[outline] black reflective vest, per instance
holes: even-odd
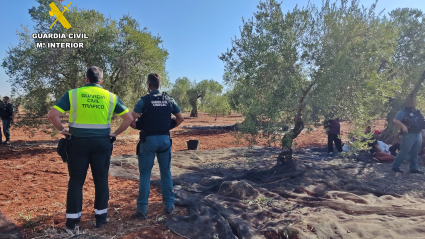
[[[422,115],[419,110],[416,109],[412,111],[411,110],[403,109],[404,113],[405,113],[405,117],[401,122],[407,126],[409,134],[410,133],[420,133],[423,127],[424,121],[424,119]]]
[[[0,118],[4,119],[5,120],[10,120],[13,114],[14,108],[13,110],[13,105],[10,103],[5,104],[2,100],[0,103]]]
[[[149,94],[141,98],[143,99],[144,105],[142,115],[138,119],[136,123],[137,129],[145,131],[146,136],[155,135],[169,135],[170,126],[171,120],[171,97],[164,92],[160,96],[159,94],[155,95]]]

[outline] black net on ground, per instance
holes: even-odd
[[[0,239],[19,239],[23,238],[23,237],[18,227],[13,223],[7,220],[0,210]]]
[[[173,175],[176,197],[176,205],[187,208],[188,216],[172,215],[165,220],[166,226],[175,233],[186,238],[350,238],[420,238],[424,236],[425,216],[425,187],[423,175],[407,174],[397,174],[391,171],[391,164],[376,163],[371,157],[362,156],[355,159],[338,156],[329,157],[325,151],[314,149],[298,149],[293,152],[293,160],[281,160],[274,151],[268,155],[269,149],[264,148],[236,149],[173,153]],[[244,159],[249,167],[243,167],[231,160],[243,155],[243,150],[250,151]],[[217,162],[229,162],[231,166],[217,166]],[[274,166],[279,158],[280,167]],[[152,183],[160,187],[159,180]],[[248,164],[252,158],[254,163]]]

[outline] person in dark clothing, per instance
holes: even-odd
[[[85,82],[84,86],[66,92],[63,96],[51,109],[48,114],[49,120],[60,133],[71,137],[71,143],[67,151],[68,155],[68,159],[67,163],[69,175],[69,180],[66,201],[66,220],[65,224],[68,229],[74,230],[79,223],[81,219],[83,207],[83,186],[86,179],[87,171],[90,165],[91,171],[95,188],[94,209],[96,223],[95,228],[103,228],[109,221],[107,217],[109,194],[108,175],[112,150],[112,139],[126,130],[133,120],[133,119],[128,109],[116,95],[104,89],[101,85],[103,82],[103,71],[100,67],[93,66],[87,69]],[[115,131],[111,132],[111,119],[114,112],[123,119],[120,125]],[[69,131],[63,126],[60,116],[67,111],[70,111],[68,120]],[[86,107],[91,105],[96,107]]]
[[[378,147],[374,147],[378,145],[377,140],[375,137],[376,132],[374,135],[375,136],[369,139],[368,140],[368,141],[372,141],[368,143],[369,148],[370,146],[369,152],[373,157],[374,155],[378,150]]]
[[[4,142],[3,143],[5,144],[9,144],[10,142],[10,130],[14,109],[13,105],[9,102],[9,98],[10,97],[6,96],[3,98],[3,102],[1,102],[0,107],[0,117],[2,121],[2,125],[3,131],[6,141]],[[0,143],[2,143],[2,140],[1,126],[0,128]]]
[[[393,163],[392,171],[402,173],[404,172],[400,168],[400,167],[405,158],[409,156],[410,160],[410,164],[409,168],[411,173],[425,174],[424,172],[419,170],[417,160],[419,152],[420,154],[422,143],[421,131],[424,123],[424,119],[422,115],[419,110],[415,109],[416,104],[416,100],[415,96],[410,95],[405,99],[404,109],[400,110],[395,117],[396,118],[392,121],[396,124],[401,128],[400,141],[400,149]]]
[[[328,135],[328,152],[329,154],[333,154],[333,143],[335,143],[335,146],[339,152],[342,152],[342,142],[340,136],[340,123],[338,118],[330,120],[329,120],[325,122],[325,129]]]
[[[147,86],[149,93],[140,99],[135,106],[132,115],[140,124],[142,128],[137,128],[137,123],[133,122],[130,126],[135,129],[141,130],[140,135],[140,139],[137,152],[139,163],[139,171],[140,175],[139,186],[139,195],[137,199],[137,208],[131,217],[137,219],[147,219],[148,213],[148,202],[150,191],[150,182],[151,172],[156,154],[160,170],[161,178],[161,190],[166,213],[171,214],[174,209],[174,203],[175,199],[171,174],[171,143],[169,130],[180,125],[184,120],[183,116],[175,100],[165,92],[160,91],[161,77],[156,73],[150,73],[147,79]],[[176,117],[174,126],[170,123],[172,113]]]
[[[397,153],[400,149],[400,143],[396,143],[394,144],[389,148],[391,155],[396,156],[397,156]]]

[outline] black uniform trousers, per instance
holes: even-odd
[[[340,138],[340,135],[334,134],[328,134],[328,153],[333,152],[333,143],[335,143],[335,146],[339,152],[342,152],[342,142]]]
[[[108,174],[112,149],[112,145],[108,136],[102,137],[77,137],[71,136],[71,144],[68,150],[68,154],[69,158],[68,163],[68,169],[70,178],[68,186],[66,212],[67,225],[71,225],[80,221],[82,209],[83,192],[83,188],[89,164],[90,165],[95,186],[95,200],[94,204],[96,220],[106,220],[109,196],[108,179]]]

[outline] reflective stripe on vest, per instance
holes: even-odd
[[[116,95],[102,88],[94,86],[87,86],[75,89],[69,91],[69,99],[71,104],[69,118],[69,127],[88,129],[105,129],[110,128],[111,117],[116,105]]]

